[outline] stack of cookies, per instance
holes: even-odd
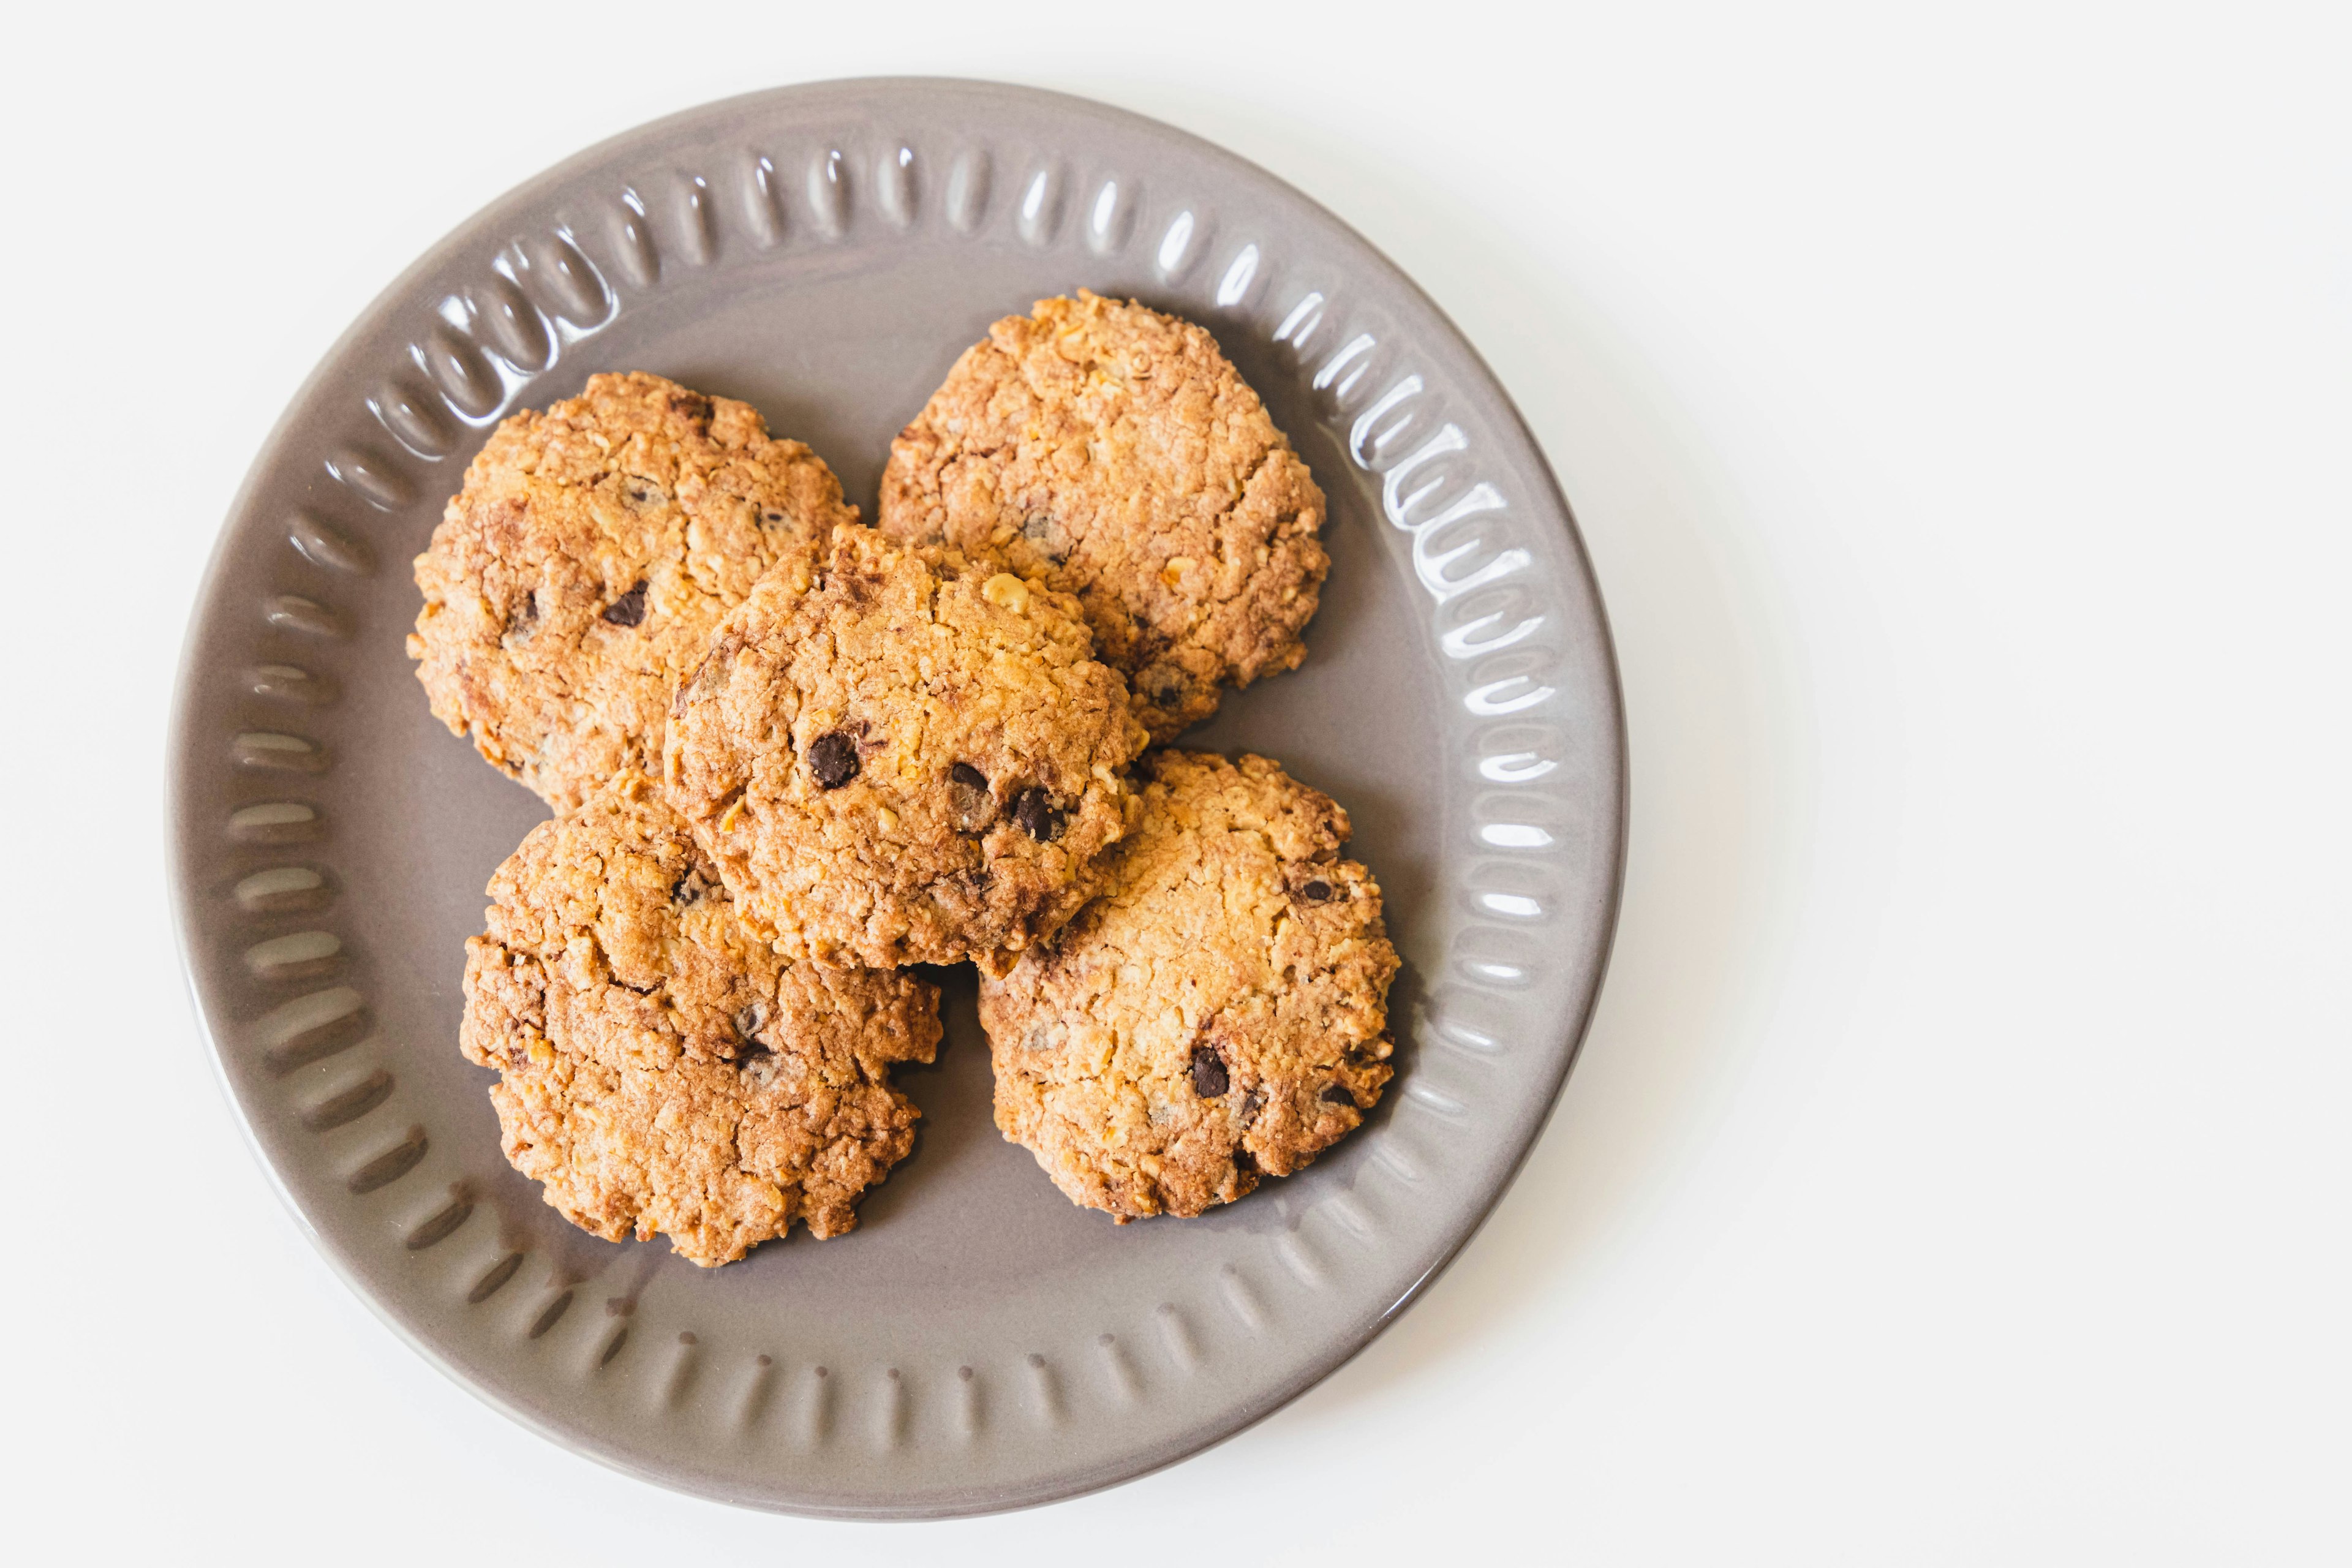
[[[892,446],[877,527],[865,527],[828,467],[800,442],[771,437],[756,410],[644,374],[594,375],[581,397],[506,421],[476,459],[415,571],[425,602],[408,646],[437,717],[555,809],[492,877],[486,932],[468,942],[461,1049],[490,1069],[507,1156],[572,1222],[608,1239],[664,1234],[691,1261],[721,1265],[802,1220],[820,1237],[853,1227],[856,1197],[912,1150],[918,1111],[889,1075],[939,1047],[938,992],[909,965],[975,963],[995,1075],[996,1121],[1074,1201],[1118,1217],[1197,1214],[1298,1168],[1359,1124],[1391,1077],[1384,995],[1396,967],[1371,874],[1343,858],[1347,813],[1267,760],[1169,748],[1232,687],[1297,666],[1325,571],[1322,497],[1305,465],[1204,330],[1145,308],[1081,293],[995,324]]]

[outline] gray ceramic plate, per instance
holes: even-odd
[[[1614,920],[1625,809],[1620,702],[1602,607],[1563,499],[1509,401],[1469,346],[1405,277],[1335,218],[1259,169],[1168,127],[1086,101],[1000,85],[873,79],[783,89],[691,110],[593,149],[499,201],[432,250],[367,310],[303,388],[257,461],[219,540],[185,650],[173,740],[176,895],[186,966],[220,1076],[261,1157],[332,1264],[420,1351],[474,1391],[555,1440],[648,1479],[740,1504],[838,1516],[937,1516],[1030,1505],[1132,1478],[1233,1434],[1329,1373],[1414,1298],[1495,1204],[1556,1100],[1592,1005]],[[463,939],[478,929],[486,879],[544,810],[432,721],[402,646],[418,603],[407,569],[488,427],[508,412],[575,394],[592,371],[639,367],[750,402],[831,461],[868,514],[888,440],[992,319],[1084,284],[1207,323],[1306,456],[1330,499],[1331,574],[1303,668],[1238,695],[1187,743],[1265,752],[1349,807],[1407,965],[1395,996],[1400,1076],[1370,1124],[1306,1173],[1203,1219],[1118,1226],[1072,1206],[991,1123],[989,1071],[967,972],[950,983],[940,1062],[903,1079],[926,1113],[917,1153],[864,1203],[860,1229],[829,1244],[797,1237],[707,1274],[655,1244],[611,1246],[572,1229],[502,1163],[485,1075],[456,1052]]]

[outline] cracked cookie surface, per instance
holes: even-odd
[[[1318,537],[1325,499],[1301,459],[1205,329],[1135,304],[1081,292],[994,323],[987,338],[966,352],[916,419],[896,439],[881,486],[878,524],[887,534],[1001,556],[1017,572],[1077,595],[1095,635],[1098,657],[1129,677],[1139,718],[1162,742],[1216,710],[1220,688],[1296,667],[1306,653],[1299,633],[1315,611],[1328,557]]]
[[[502,1075],[491,1090],[509,1161],[575,1225],[608,1240],[667,1235],[678,1253],[704,1267],[728,1263],[802,1219],[821,1238],[854,1228],[856,1199],[911,1150],[919,1111],[888,1079],[895,1063],[932,1061],[940,1035],[936,989],[909,974],[790,963],[742,929],[717,870],[650,779],[632,771],[619,774],[572,814],[538,826],[491,878],[486,934],[468,940],[460,1047],[467,1058]]]
[[[581,396],[505,420],[473,462],[414,572],[425,601],[407,646],[436,716],[493,763],[565,812],[624,766],[657,772],[664,714],[677,679],[698,658],[712,627],[777,561],[854,517],[831,470],[801,442],[770,437],[759,414],[747,404],[693,392],[656,375],[595,374]]]
[[[680,686],[669,720],[664,786],[715,860],[753,930],[788,953],[828,963],[994,963],[1058,928],[1100,885],[1097,854],[1124,833],[1133,797],[1121,774],[1145,742],[1118,675],[1092,658],[1089,635],[1073,600],[948,549],[897,546],[871,529],[841,527],[824,553],[772,574],[717,630],[706,659]]]
[[[997,1124],[1008,1139],[1024,1145],[1072,1201],[1126,1219],[1164,1213],[1190,1216],[1249,1193],[1261,1174],[1289,1175],[1360,1123],[1391,1076],[1385,998],[1399,961],[1385,934],[1379,886],[1362,865],[1339,857],[1351,827],[1344,809],[1262,757],[1163,751],[1146,755],[1136,774],[1151,770],[1138,828],[1108,856],[1112,884],[1051,941],[1026,952],[1000,977],[982,976],[979,1011],[991,1040]]]

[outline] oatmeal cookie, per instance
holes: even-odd
[[[491,879],[486,933],[468,941],[460,1047],[468,1059],[502,1075],[491,1091],[509,1163],[544,1186],[546,1200],[579,1226],[609,1240],[666,1233],[679,1254],[706,1268],[729,1262],[801,1219],[821,1238],[853,1228],[856,1199],[911,1150],[919,1110],[888,1079],[894,1063],[931,1061],[940,1036],[936,989],[908,974],[791,964],[744,931],[715,868],[648,777],[625,770],[572,814],[538,826]]]
[[[778,560],[854,517],[831,470],[802,443],[769,437],[760,414],[744,403],[697,394],[654,374],[595,374],[580,397],[505,420],[472,464],[415,572],[425,602],[407,647],[437,717],[501,769],[565,812],[624,766],[657,771],[663,715],[678,676],[698,658],[712,627]]]
[[[1097,853],[1123,834],[1133,796],[1121,773],[1145,742],[1118,674],[1091,658],[1088,632],[1072,599],[947,549],[896,546],[869,528],[840,528],[824,556],[780,568],[719,626],[707,658],[680,687],[669,719],[665,782],[757,931],[788,954],[830,963],[947,963],[1017,950],[1059,927],[1098,887]]]
[[[1306,653],[1299,634],[1316,608],[1328,558],[1318,538],[1325,500],[1306,465],[1205,330],[1134,303],[1118,303],[1083,290],[999,321],[959,359],[944,383],[894,443],[881,487],[879,526],[895,537],[998,554],[1016,571],[1077,595],[1097,639],[1097,657],[1129,677],[1139,714],[1156,741],[1165,741],[1216,710],[1220,685],[1245,686],[1260,675],[1295,668]]]
[[[1382,925],[1381,890],[1363,865],[1339,858],[1350,826],[1344,809],[1262,757],[1168,752],[1148,754],[1136,771],[1152,770],[1138,828],[1109,855],[1112,885],[1050,942],[1026,952],[1000,977],[982,976],[979,1009],[992,1043],[997,1124],[1008,1139],[1024,1145],[1072,1201],[1126,1219],[1164,1213],[1192,1216],[1251,1192],[1261,1174],[1289,1175],[1359,1124],[1391,1076],[1385,996],[1399,963]]]

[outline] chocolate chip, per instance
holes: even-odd
[[[1021,792],[1014,799],[1013,813],[1016,822],[1033,839],[1041,842],[1052,842],[1061,835],[1066,814],[1053,806],[1045,791],[1041,786],[1033,786]]]
[[[713,405],[708,396],[697,393],[683,392],[672,395],[668,400],[671,410],[694,422],[707,424],[713,416]]]
[[[1227,1066],[1213,1047],[1202,1046],[1194,1048],[1191,1059],[1191,1078],[1197,1095],[1205,1099],[1222,1098],[1229,1089],[1230,1080]]]
[[[1258,1169],[1254,1154],[1246,1148],[1237,1148],[1232,1156],[1234,1166],[1237,1173],[1247,1174],[1255,1173]]]
[[[1066,538],[1055,520],[1047,512],[1032,513],[1024,519],[1022,532],[1024,538],[1039,548],[1040,552],[1054,564],[1062,564],[1066,559],[1068,545]]]
[[[773,1055],[773,1047],[756,1037],[769,1025],[772,1015],[771,1005],[764,1001],[756,1001],[740,1009],[734,1015],[732,1022],[737,1037],[735,1060],[738,1068],[749,1068]]]
[[[1354,1108],[1355,1100],[1351,1092],[1342,1085],[1335,1083],[1325,1088],[1319,1097],[1321,1102]]]
[[[625,627],[635,627],[646,619],[647,583],[640,580],[601,613],[601,618],[610,624]]]
[[[985,774],[969,763],[958,762],[949,769],[950,811],[958,832],[977,833],[984,829],[995,816],[995,805]]]
[[[1308,902],[1321,903],[1333,898],[1333,889],[1328,883],[1318,879],[1307,882],[1300,890],[1301,897]]]
[[[835,731],[818,738],[810,747],[808,756],[811,771],[821,787],[828,791],[841,787],[856,776],[861,765],[857,746],[852,737],[845,731]]]

